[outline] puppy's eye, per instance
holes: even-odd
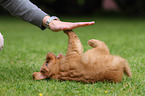
[[[48,64],[47,62],[45,66],[49,65]]]
[[[41,70],[42,75],[44,72],[45,74],[45,72]]]

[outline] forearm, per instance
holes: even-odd
[[[1,5],[12,14],[12,15],[17,16],[28,22],[29,22],[41,28],[44,28],[41,26],[46,25],[42,22],[45,20],[44,17],[49,14],[47,14],[40,9],[35,5],[33,4],[28,0],[0,0],[0,5]],[[49,17],[48,15],[47,19]]]

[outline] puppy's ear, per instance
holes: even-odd
[[[54,62],[56,58],[56,56],[52,53],[47,53],[46,59],[45,63]]]

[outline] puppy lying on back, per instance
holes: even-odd
[[[34,72],[33,74],[33,78],[34,80],[38,80],[48,78],[60,80],[71,80],[85,82],[91,82],[93,83],[99,81],[103,81],[120,82],[122,79],[124,73],[129,77],[131,77],[131,74],[130,69],[126,60],[118,56],[111,55],[107,46],[104,42],[98,40],[92,39],[88,41],[88,45],[89,45],[93,48],[91,49],[90,49],[84,53],[83,52],[83,48],[81,43],[79,39],[76,34],[72,31],[65,31],[69,38],[68,45],[68,47],[66,55],[64,57],[62,54],[58,54],[57,58],[53,53],[49,53],[47,54],[45,63],[42,66],[39,72]]]

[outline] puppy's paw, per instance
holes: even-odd
[[[92,39],[88,41],[88,45],[89,45],[94,48],[95,48],[99,46],[101,47],[106,44],[102,41],[94,39]]]
[[[94,48],[98,46],[98,43],[101,41],[94,39],[92,39],[87,42],[88,44],[89,45]]]
[[[61,53],[60,52],[56,58],[60,59],[61,58],[63,57],[63,54]]]

